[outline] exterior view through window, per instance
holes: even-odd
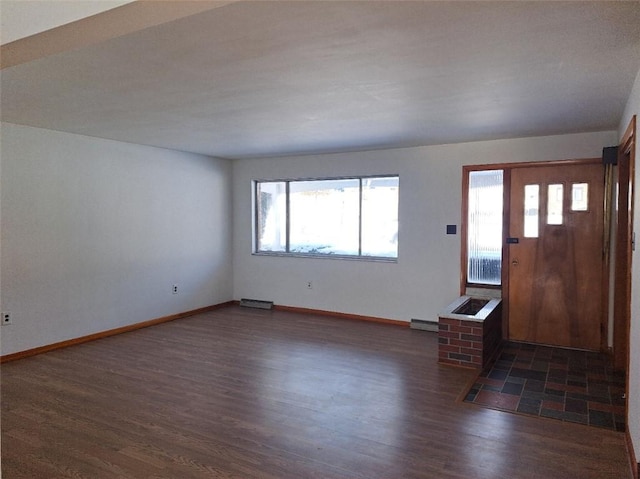
[[[480,170],[469,172],[468,191],[467,246],[467,283],[501,285],[502,239],[503,205],[503,170]]]
[[[398,255],[398,208],[399,176],[393,176],[344,178],[304,180],[255,181],[255,253],[368,258],[395,259]]]

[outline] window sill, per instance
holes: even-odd
[[[307,258],[316,259],[330,259],[337,260],[360,261],[368,262],[391,263],[398,263],[398,258],[381,257],[373,256],[357,256],[333,254],[322,254],[300,253],[269,252],[253,252],[252,256],[273,257]]]

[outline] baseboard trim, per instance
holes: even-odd
[[[640,479],[640,464],[637,459],[634,449],[630,433],[627,426],[625,434],[626,442],[629,458],[630,464],[632,471],[633,479]]]
[[[312,314],[337,318],[364,321],[406,327],[410,327],[410,322],[376,317],[329,311],[281,305],[274,305],[272,309],[305,314]]]
[[[204,307],[180,313],[170,315],[133,324],[80,337],[51,344],[6,355],[0,356],[0,363],[3,363],[37,355],[47,352],[104,338],[136,330],[163,323],[207,312],[234,304],[233,301],[222,303]]]

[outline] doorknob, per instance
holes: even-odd
[[[516,259],[515,258],[512,262],[513,267],[514,266],[517,266],[519,263],[520,262]]]

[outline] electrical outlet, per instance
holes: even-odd
[[[172,294],[178,294],[178,286],[177,284],[173,284],[172,287]]]
[[[307,289],[313,289],[313,286],[312,281],[307,281]]]
[[[12,319],[11,314],[10,312],[3,312],[2,315],[2,325],[8,325],[12,323]]]

